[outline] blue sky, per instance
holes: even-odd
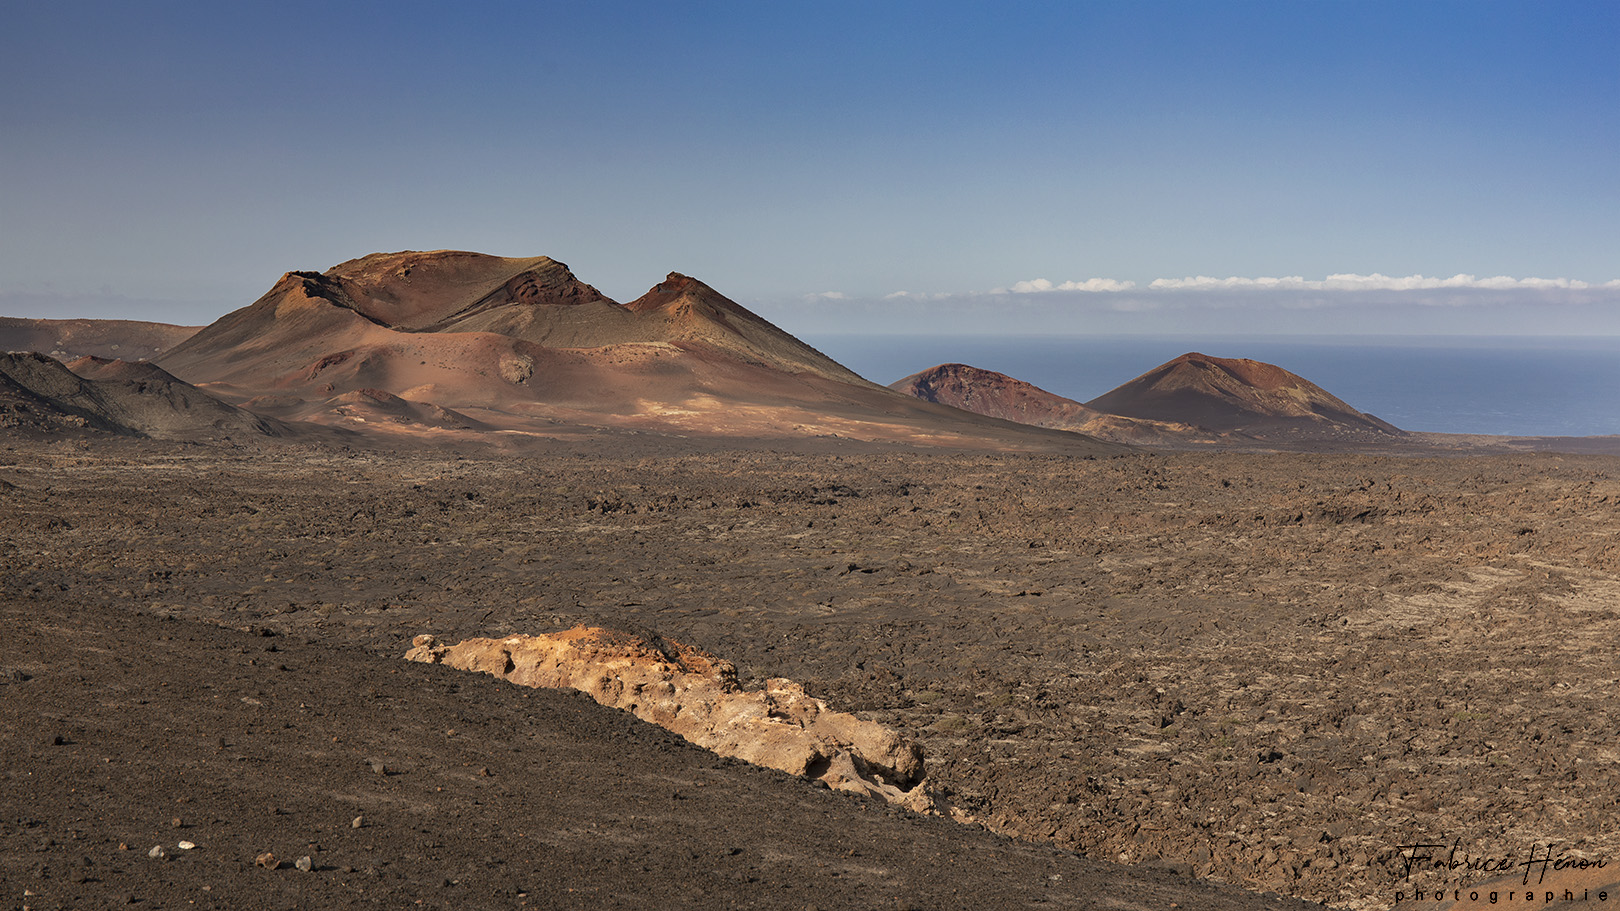
[[[287,269],[320,269],[377,250],[452,248],[558,258],[615,299],[631,300],[672,270],[693,274],[797,333],[856,329],[986,332],[1620,332],[1620,3],[1602,2],[952,3],[132,3],[6,1],[0,39],[0,314],[208,321],[259,296]]]

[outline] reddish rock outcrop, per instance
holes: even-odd
[[[431,635],[418,636],[405,656],[409,660],[485,672],[524,686],[577,689],[603,704],[623,709],[719,754],[821,781],[834,788],[874,796],[923,812],[951,812],[926,783],[922,749],[887,727],[832,710],[790,679],[772,678],[762,690],[743,690],[733,664],[686,645],[659,638],[647,638],[596,628],[578,627],[552,635],[470,639],[455,645],[442,645]]]

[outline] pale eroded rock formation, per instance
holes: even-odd
[[[734,665],[692,647],[660,638],[647,638],[596,628],[578,627],[558,634],[470,639],[455,645],[442,645],[430,634],[416,637],[406,659],[486,672],[524,686],[576,689],[607,705],[623,709],[719,754],[821,781],[834,788],[875,796],[921,812],[952,812],[926,783],[922,750],[888,727],[832,710],[790,679],[772,678],[761,691],[741,688]]]

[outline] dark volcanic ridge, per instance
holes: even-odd
[[[149,363],[133,363],[86,356],[73,362],[73,369],[41,353],[0,354],[0,427],[45,433],[85,430],[163,439],[194,439],[230,436],[260,437],[285,435],[287,427],[223,402]]]

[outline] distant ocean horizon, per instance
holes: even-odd
[[[1363,336],[1359,337],[994,336],[805,334],[802,339],[869,380],[886,384],[941,363],[962,363],[1006,374],[1068,398],[1086,402],[1180,355],[1194,351],[1217,357],[1253,359],[1275,364],[1313,382],[1354,407],[1409,431],[1534,436],[1586,436],[1620,434],[1620,337]]]

